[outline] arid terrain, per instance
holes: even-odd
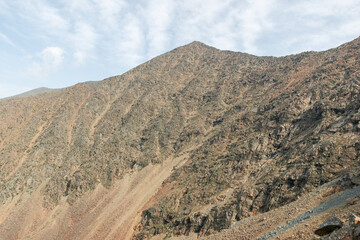
[[[71,87],[54,91],[33,92],[29,95],[0,100],[0,239],[276,239],[317,239],[314,231],[327,217],[336,216],[347,223],[349,213],[360,215],[360,37],[336,48],[321,52],[308,52],[282,57],[260,57],[238,52],[222,51],[198,42],[190,43],[155,58],[123,74],[97,82],[80,83]]]

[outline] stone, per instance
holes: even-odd
[[[349,224],[351,227],[355,227],[360,224],[360,217],[357,216],[353,214],[350,214],[349,219]]]
[[[336,217],[331,217],[327,219],[326,219],[323,224],[322,224],[315,230],[315,234],[316,234],[320,236],[328,235],[329,234],[336,230],[340,229],[343,225],[342,221],[338,218]]]
[[[353,240],[352,235],[352,228],[347,225],[338,230],[334,231],[329,235],[327,235],[320,239],[325,240]]]

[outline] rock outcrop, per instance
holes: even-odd
[[[320,239],[325,240],[359,240],[360,238],[360,218],[356,216],[352,213],[349,217],[349,224],[343,225],[341,221],[337,218],[336,217],[332,217],[326,220],[315,232],[317,235],[324,236]]]
[[[320,236],[328,235],[329,234],[336,230],[337,230],[343,227],[343,223],[339,218],[335,217],[331,217],[327,219],[326,219],[324,223],[319,226],[315,231],[315,235],[316,234]]]

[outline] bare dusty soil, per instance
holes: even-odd
[[[0,239],[130,239],[136,224],[140,220],[140,215],[144,207],[161,186],[162,182],[170,175],[173,168],[178,167],[183,163],[184,155],[174,159],[170,159],[163,164],[150,165],[139,171],[135,171],[128,174],[121,180],[108,189],[99,184],[95,190],[86,194],[73,205],[69,205],[64,197],[59,205],[51,211],[42,206],[42,202],[41,192],[37,191],[30,196],[23,196],[19,195],[12,200],[8,202],[0,208],[0,223],[3,227],[0,230]],[[25,199],[20,202],[19,199]]]
[[[131,239],[136,225],[140,220],[141,212],[153,202],[159,188],[164,191],[162,183],[171,173],[173,169],[182,166],[187,153],[177,158],[167,160],[166,164],[150,165],[139,171],[134,171],[128,174],[121,180],[108,189],[99,184],[95,190],[86,194],[71,206],[66,202],[65,196],[59,205],[51,211],[42,206],[42,198],[41,191],[36,191],[31,195],[19,195],[1,207],[0,212],[0,239]],[[313,239],[315,236],[313,232],[325,219],[331,216],[339,216],[345,223],[350,213],[360,214],[360,187],[338,192],[337,187],[338,179],[320,187],[292,203],[265,213],[250,217],[238,222],[233,223],[232,227],[219,233],[202,238],[208,240],[239,239]],[[188,236],[173,237],[170,239],[198,239],[197,235],[193,233]],[[163,234],[155,236],[154,240],[166,239],[171,236]],[[304,216],[305,213],[306,217],[296,221],[300,216]]]

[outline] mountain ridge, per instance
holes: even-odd
[[[312,50],[299,53],[295,53],[282,56],[259,56],[238,51],[226,50],[222,50],[215,47],[213,47],[204,43],[200,41],[195,40],[189,43],[182,46],[176,48],[170,51],[171,52],[180,48],[189,48],[189,50],[194,47],[201,48],[201,47],[211,49],[218,51],[221,51],[234,53],[243,54],[256,57],[280,58],[284,58],[293,56],[306,54],[311,53],[320,53],[327,52],[332,50],[336,50],[338,48],[344,47],[347,45],[353,44],[360,41],[360,37],[358,37],[353,40],[349,42],[341,44],[339,46],[331,48],[326,50],[316,51],[312,51]],[[33,96],[32,92],[35,91],[35,95],[38,95],[37,91],[40,90],[39,94],[45,92],[52,92],[52,91],[64,89],[65,88],[55,89],[44,87],[40,87],[12,96],[3,98],[0,100],[3,100],[16,97],[27,97],[28,92],[29,93]],[[103,80],[98,80],[100,81],[88,81],[84,83],[94,83],[98,82],[103,81]],[[114,75],[116,76],[109,77],[105,79],[104,80],[111,78],[114,77],[119,76],[121,75]],[[152,59],[148,60],[144,64],[152,60]],[[164,53],[159,56],[166,54],[168,53]],[[142,64],[138,65],[141,66]],[[132,69],[128,70],[131,71]],[[73,86],[68,86],[71,87]],[[69,87],[64,87],[67,88]]]

